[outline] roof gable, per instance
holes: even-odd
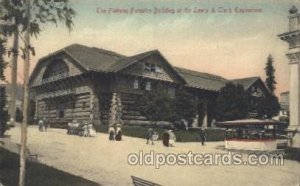
[[[181,77],[171,64],[163,57],[159,51],[155,50],[136,55],[125,59],[121,59],[118,64],[119,64],[114,70],[115,72],[119,72],[127,74],[130,74],[147,78],[160,80],[172,82],[176,82],[186,84],[185,80]],[[150,70],[145,70],[145,66],[146,64],[151,65],[156,69],[154,71]],[[158,69],[159,67],[159,71],[155,71]]]
[[[230,80],[231,82],[235,84],[239,84],[243,86],[245,90],[249,90],[252,86],[256,84],[256,85],[259,84],[262,89],[263,89],[265,93],[270,94],[271,94],[270,90],[268,88],[265,84],[260,77],[249,77],[245,78],[237,79]]]

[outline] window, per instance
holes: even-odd
[[[159,65],[157,65],[155,71],[156,72],[161,73],[162,71],[162,67]]]
[[[83,102],[82,105],[82,109],[85,109],[86,105],[86,102]]]
[[[139,81],[140,80],[136,79],[134,81],[134,89],[138,89],[139,87]]]
[[[151,65],[151,72],[155,72],[156,70],[156,65],[152,64]]]
[[[151,71],[151,65],[149,63],[145,63],[145,65],[144,70],[147,71]]]
[[[150,91],[151,89],[151,82],[147,81],[146,83],[145,90],[146,90]]]

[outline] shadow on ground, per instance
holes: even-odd
[[[47,186],[66,186],[70,185],[75,186],[99,186],[100,184],[87,180],[78,176],[75,176],[70,174],[48,166],[35,162],[27,161],[26,168],[26,185],[31,186],[42,186],[40,185]],[[13,186],[18,185],[19,171],[19,156],[16,154],[4,149],[0,147],[0,182],[4,185]]]

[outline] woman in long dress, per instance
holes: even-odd
[[[115,131],[114,127],[110,127],[109,130],[109,139],[110,141],[114,141],[115,139]]]

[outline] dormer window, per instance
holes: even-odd
[[[148,63],[145,63],[144,67],[144,71],[150,72],[154,72],[158,73],[162,72],[162,67],[159,65],[152,64]]]
[[[155,69],[155,72],[161,73],[162,71],[162,67],[159,65],[157,65]]]
[[[144,71],[145,69],[145,71],[149,71],[150,73],[151,69],[151,64],[147,63],[145,63]]]
[[[151,72],[155,72],[156,70],[156,65],[152,64],[151,65]]]

